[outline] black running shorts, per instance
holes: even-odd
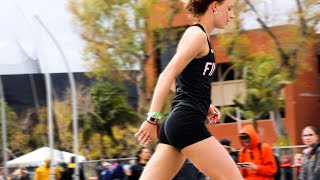
[[[184,148],[190,145],[198,142],[207,138],[211,136],[210,132],[206,129],[205,123],[206,115],[195,109],[191,107],[181,105],[176,107],[175,107],[165,120],[160,129],[159,138],[159,142],[166,144],[171,145],[176,148],[180,151]]]

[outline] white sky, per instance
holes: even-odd
[[[0,48],[7,45],[16,40],[20,43],[29,56],[33,58],[40,57],[40,63],[42,67],[45,62],[49,62],[48,66],[49,72],[65,72],[66,69],[61,57],[56,47],[53,42],[35,18],[36,14],[53,34],[63,49],[68,61],[71,66],[72,71],[77,72],[82,72],[86,70],[85,62],[83,62],[81,53],[84,42],[80,39],[78,35],[74,30],[71,13],[67,9],[67,4],[68,0],[2,0],[0,8],[0,23],[1,27],[0,40]]]
[[[35,59],[40,58],[40,64],[43,70],[43,67],[44,62],[49,62],[49,72],[65,72],[66,70],[61,57],[48,35],[36,20],[34,15],[37,15],[47,26],[61,45],[74,72],[82,72],[87,70],[86,64],[82,59],[82,47],[84,46],[84,42],[79,37],[72,24],[72,15],[67,9],[68,0],[1,0],[0,12],[0,53],[2,52],[1,47],[4,47],[13,42],[18,41],[29,56]],[[288,14],[295,6],[295,0],[254,0],[262,10],[258,11],[262,14],[266,13],[271,15],[269,21],[271,25],[279,25],[284,23],[289,18]],[[247,14],[244,16],[246,19],[246,29],[259,28],[259,24],[255,20],[254,16]],[[0,59],[0,63],[5,63],[6,60]]]

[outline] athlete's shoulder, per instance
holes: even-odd
[[[207,39],[207,35],[206,34],[200,27],[196,26],[192,26],[188,28],[187,28],[184,34],[184,36],[189,37],[194,39],[198,39],[205,40]]]
[[[196,26],[190,26],[192,27],[187,28],[182,37],[179,43],[179,44],[178,48],[181,44],[195,44],[200,48],[205,45],[206,41],[206,36],[205,32],[202,31],[201,28],[200,28]]]

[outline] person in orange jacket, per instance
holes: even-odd
[[[277,167],[273,151],[270,145],[266,143],[261,143],[259,140],[259,136],[251,125],[245,125],[240,132],[239,136],[240,142],[243,147],[239,153],[239,163],[237,164],[245,180],[274,180],[274,175],[277,171]]]

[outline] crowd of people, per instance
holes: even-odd
[[[226,149],[238,167],[242,175],[245,180],[290,180],[294,179],[305,180],[315,180],[320,177],[320,140],[319,142],[320,133],[315,126],[308,126],[303,129],[301,134],[303,143],[308,147],[302,151],[302,155],[298,153],[293,156],[297,159],[293,159],[292,155],[286,154],[282,155],[281,157],[273,151],[270,145],[259,140],[259,135],[250,124],[244,127],[239,134],[239,140],[242,148],[238,150],[234,150],[231,144],[231,141],[227,139],[222,139],[220,142]]]
[[[308,126],[303,129],[301,134],[303,143],[307,146],[302,152],[302,159],[298,166],[294,163],[292,155],[286,154],[279,157],[272,149],[270,145],[261,141],[258,134],[251,125],[247,125],[242,128],[238,135],[238,139],[242,147],[239,149],[235,149],[230,140],[225,138],[220,140],[220,144],[225,148],[241,173],[242,177],[246,180],[292,180],[296,174],[296,179],[303,180],[316,180],[320,175],[320,147],[319,132],[315,126]],[[98,180],[138,180],[144,170],[152,155],[152,151],[146,147],[142,147],[137,151],[135,163],[123,163],[117,160],[110,162],[102,161],[101,166],[97,166],[96,176]],[[51,158],[46,158],[43,165],[36,168],[33,174],[33,178],[31,178],[30,173],[25,166],[21,166],[11,173],[9,180],[48,180],[50,175],[50,168]],[[208,179],[204,173],[200,171],[189,159],[186,159],[181,168],[172,180],[204,180]],[[74,172],[76,166],[75,161],[75,157],[71,157],[70,163],[54,167],[55,177],[56,180],[72,180]],[[85,180],[85,170],[79,167],[79,180]],[[294,168],[297,171],[293,173]],[[282,173],[282,178],[280,177]]]

